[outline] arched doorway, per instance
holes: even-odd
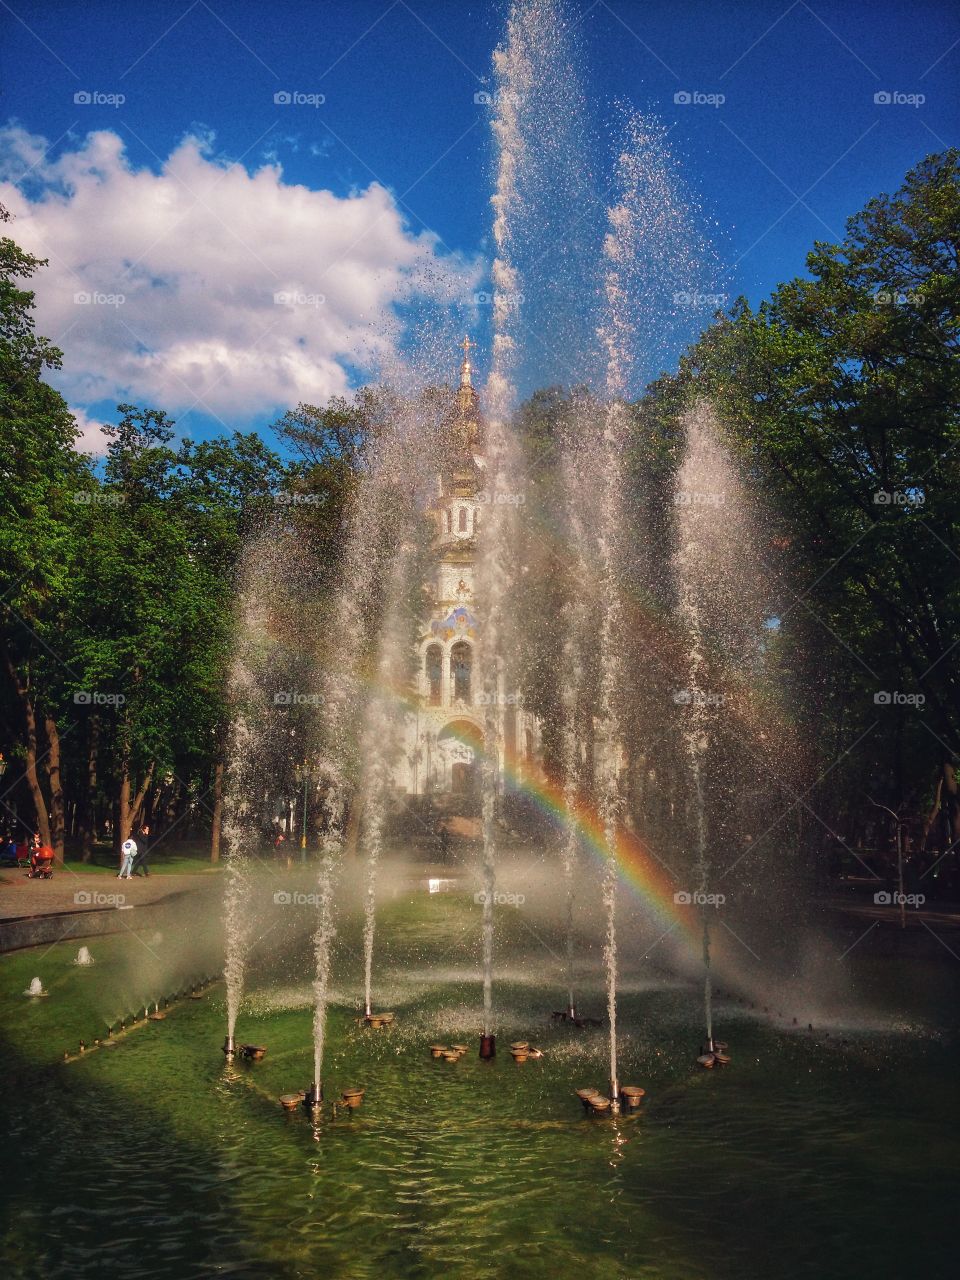
[[[483,748],[483,734],[475,724],[465,720],[458,720],[447,724],[438,736],[438,746],[449,766],[449,788],[452,794],[466,797],[479,794],[479,764]]]

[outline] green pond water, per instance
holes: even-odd
[[[344,926],[338,944],[324,1074],[327,1100],[353,1084],[368,1090],[361,1110],[312,1124],[306,1114],[281,1112],[277,1095],[306,1086],[313,1073],[306,936],[272,951],[264,937],[237,1039],[268,1045],[262,1063],[226,1065],[220,1047],[226,1026],[223,984],[178,1004],[162,1022],[140,1024],[109,1047],[65,1063],[62,1055],[134,1008],[215,967],[220,944],[214,924],[199,941],[200,918],[152,915],[157,926],[87,941],[96,964],[77,967],[78,940],[0,957],[0,999],[5,1069],[1,1273],[11,1277],[647,1277],[667,1280],[708,1277],[936,1277],[956,1274],[952,1205],[957,1060],[952,1018],[960,965],[863,956],[858,988],[886,1012],[878,1026],[834,1030],[829,1038],[776,1028],[729,998],[717,999],[717,1025],[731,1046],[733,1066],[708,1073],[694,1065],[701,1029],[695,988],[667,977],[623,975],[621,1079],[649,1091],[640,1115],[586,1118],[572,1090],[606,1083],[606,1037],[551,1024],[550,1012],[564,1003],[542,942],[505,922],[498,937],[498,1058],[488,1064],[476,1056],[480,991],[471,950],[475,912],[465,895],[397,894],[380,912],[377,1005],[396,1011],[396,1026],[376,1032],[356,1025],[362,963],[357,922]],[[436,1040],[468,1042],[472,1051],[456,1065],[430,1059],[428,1045]],[[506,1046],[520,1036],[541,1045],[545,1058],[515,1065]],[[595,976],[581,1004],[599,1015],[604,1002]],[[22,994],[37,974],[50,994],[34,1001]]]

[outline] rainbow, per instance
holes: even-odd
[[[621,827],[617,833],[612,851],[620,877],[642,900],[668,931],[679,926],[692,943],[699,945],[701,933],[695,914],[674,899],[679,887],[662,863],[641,839]],[[568,809],[562,788],[541,772],[532,772],[516,752],[505,752],[504,772],[516,789],[524,794],[550,819],[560,827],[572,822],[580,837],[582,846],[605,868],[610,852],[601,817],[591,805],[580,805],[572,814]]]
[[[695,947],[701,946],[701,926],[696,912],[686,904],[677,902],[675,896],[681,888],[645,842],[621,826],[618,830],[612,851],[621,881],[631,888],[668,933],[677,930]],[[562,787],[538,770],[532,770],[517,752],[504,749],[503,771],[515,790],[527,796],[558,828],[572,822],[579,835],[582,847],[595,858],[599,866],[606,867],[610,852],[602,820],[593,805],[581,804],[571,814],[568,810]],[[397,684],[386,685],[366,675],[363,682],[374,692],[378,688],[406,711],[415,712],[420,704],[418,696]],[[457,729],[455,722],[448,726],[453,736],[475,750],[477,738]],[[468,721],[473,735],[478,729]]]

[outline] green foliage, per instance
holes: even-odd
[[[960,748],[960,688],[950,651],[960,640],[958,441],[960,437],[960,367],[958,356],[960,205],[960,155],[952,150],[923,160],[894,195],[880,195],[849,221],[842,245],[816,244],[807,261],[809,277],[786,282],[754,312],[742,299],[687,355],[676,378],[663,380],[654,393],[678,404],[705,397],[715,405],[734,447],[773,511],[777,525],[771,547],[785,579],[797,584],[794,597],[785,596],[781,644],[798,664],[803,651],[816,660],[807,665],[808,695],[821,740],[836,744],[832,727],[844,722],[844,746],[865,732],[870,742],[849,765],[850,786],[885,790],[898,802],[921,803],[930,793],[937,760]],[[875,692],[921,693],[927,700],[924,715],[907,716],[874,703]]]

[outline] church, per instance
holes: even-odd
[[[470,356],[474,344],[465,337],[459,380],[452,409],[444,425],[445,446],[428,515],[434,528],[431,579],[426,585],[426,605],[418,638],[415,696],[405,724],[405,743],[397,784],[409,796],[430,799],[440,808],[471,810],[479,798],[486,707],[480,681],[478,660],[483,642],[483,622],[476,605],[478,545],[484,512],[489,498],[485,432]],[[501,792],[521,786],[526,775],[536,770],[541,736],[536,718],[523,707],[522,693],[499,687],[496,711],[499,721],[499,785]]]

